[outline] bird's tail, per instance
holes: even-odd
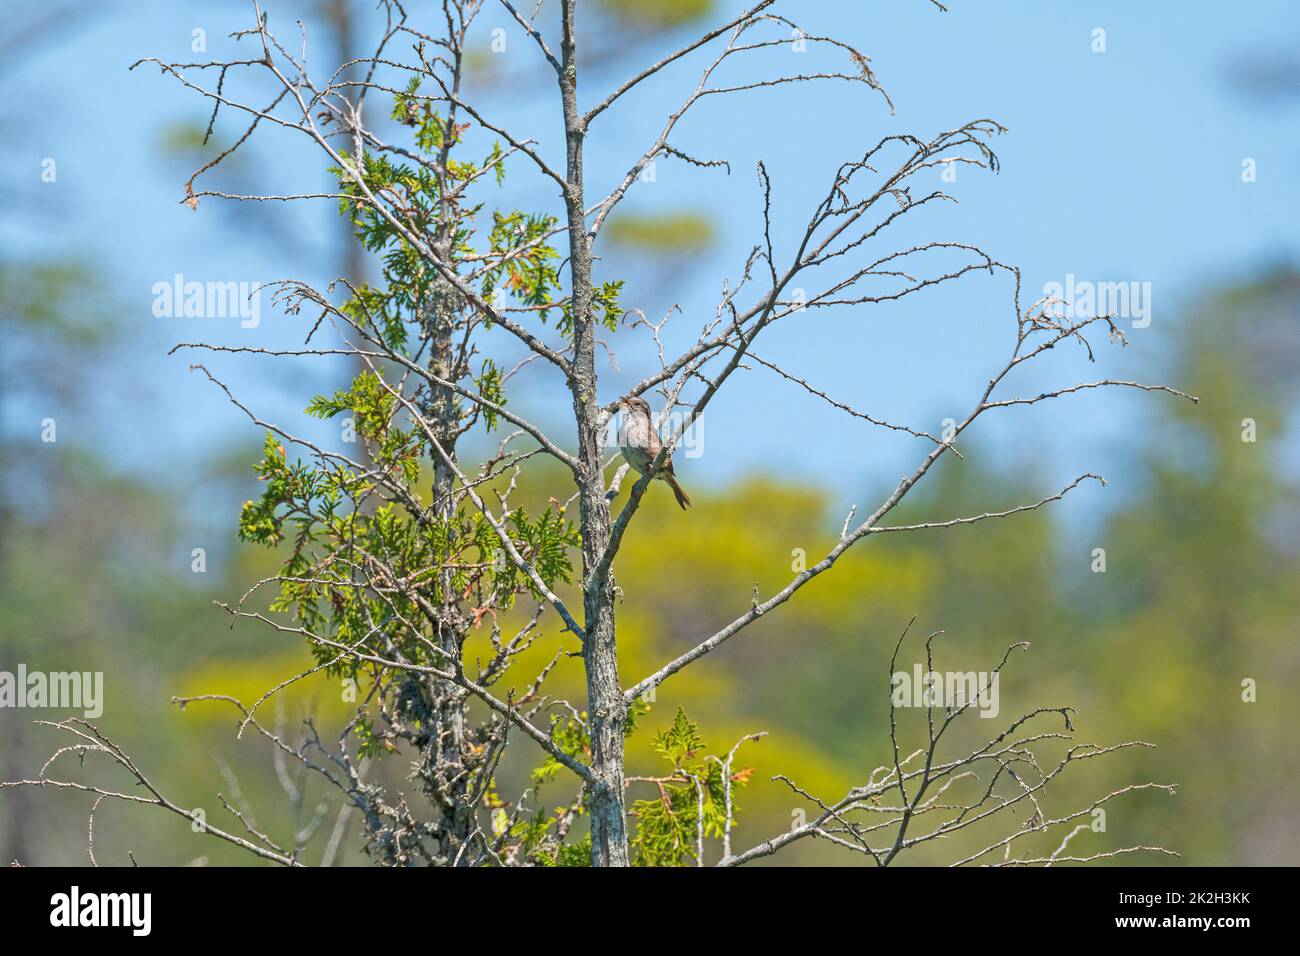
[[[672,489],[678,504],[684,510],[688,509],[691,505],[691,500],[684,490],[680,486],[673,475],[665,472],[662,476]]]

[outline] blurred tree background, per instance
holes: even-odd
[[[1104,744],[1137,737],[1158,746],[1093,764],[1060,782],[1074,802],[1141,779],[1179,783],[1179,793],[1130,796],[1110,807],[1106,834],[1086,834],[1089,852],[1124,843],[1157,843],[1177,849],[1186,863],[1295,864],[1296,704],[1287,692],[1300,680],[1298,496],[1277,432],[1296,396],[1284,390],[1276,366],[1295,359],[1299,274],[1286,270],[1216,292],[1185,323],[1184,347],[1161,372],[1202,398],[1200,407],[1169,402],[1133,429],[1157,437],[1135,454],[1123,484],[1140,489],[1086,542],[1044,512],[968,528],[874,540],[796,598],[785,615],[764,621],[702,666],[668,682],[633,740],[631,765],[654,771],[648,740],[682,706],[700,721],[713,748],[760,729],[771,735],[742,749],[740,763],[755,768],[736,838],[741,847],[783,829],[803,802],[766,776],[780,768],[811,793],[832,798],[887,758],[888,657],[898,633],[915,612],[918,631],[946,630],[938,645],[944,668],[987,670],[1011,641],[1030,640],[1031,654],[1015,658],[1003,677],[998,725],[1034,705],[1074,705],[1080,738]],[[321,848],[339,809],[303,794],[291,819],[284,781],[264,746],[235,740],[233,712],[195,703],[181,712],[167,702],[172,694],[220,692],[251,700],[309,661],[307,650],[273,633],[245,627],[232,631],[213,599],[230,600],[273,569],[272,554],[237,544],[204,575],[191,574],[175,501],[77,455],[9,439],[4,486],[22,499],[5,520],[3,658],[43,670],[104,669],[112,703],[102,724],[166,789],[208,808],[216,790],[251,807],[259,826],[304,828],[320,815]],[[757,479],[700,493],[696,512],[682,516],[663,495],[647,503],[664,532],[656,541],[634,536],[621,560],[620,581],[628,596],[620,614],[626,679],[634,679],[744,608],[755,582],[766,590],[787,580],[795,547],[816,557],[838,530],[822,490]],[[84,861],[84,797],[27,792],[0,800],[5,857],[31,864]],[[191,834],[182,821],[115,806],[96,822],[100,858],[124,862],[129,848],[142,863],[241,862],[239,851]],[[950,464],[908,516],[934,518],[995,506],[1035,486],[1032,475],[984,470],[977,450]],[[336,686],[307,680],[285,694],[275,720],[290,729],[306,716],[336,726],[343,711]],[[55,739],[14,712],[4,713],[4,771],[30,773]],[[251,448],[218,460],[226,514],[233,523],[238,499],[255,493],[251,472],[225,463],[255,458]],[[788,862],[854,862],[844,851],[802,842]],[[22,331],[22,305],[4,297],[9,336]],[[523,765],[502,771],[503,793],[522,782]],[[1242,441],[1242,418],[1254,418],[1261,440]],[[343,843],[338,862],[364,862],[355,844]],[[1258,702],[1243,702],[1241,681],[1258,681]],[[1092,548],[1106,548],[1106,572],[1093,572]],[[32,460],[41,462],[41,481],[19,480]],[[402,757],[393,754],[379,772],[402,775]],[[27,331],[61,336],[58,326],[43,321]],[[88,344],[73,334],[60,347],[74,353]],[[555,652],[554,640],[540,642],[539,661]],[[541,803],[565,801],[557,785]]]
[[[1176,798],[1157,792],[1126,797],[1109,808],[1106,832],[1080,836],[1082,853],[1138,842],[1172,847],[1187,864],[1300,864],[1295,688],[1300,685],[1300,469],[1286,427],[1298,403],[1294,371],[1300,364],[1300,272],[1283,264],[1254,276],[1209,285],[1180,322],[1179,346],[1151,374],[1201,397],[1200,406],[1162,400],[1144,405],[1120,483],[1127,497],[1099,526],[1080,530],[1049,510],[953,530],[873,539],[799,594],[785,610],[665,685],[629,746],[629,773],[655,771],[649,740],[684,706],[716,751],[760,729],[769,736],[741,748],[738,764],[754,768],[735,840],[740,849],[782,831],[807,803],[768,777],[779,769],[811,793],[831,800],[888,759],[888,659],[899,633],[914,614],[916,634],[945,630],[938,645],[944,669],[988,670],[1012,641],[1033,643],[1003,674],[999,718],[971,721],[993,731],[1034,705],[1073,705],[1079,738],[1102,744],[1140,738],[1157,746],[1089,764],[1056,784],[1073,805],[1139,780],[1178,783]],[[239,501],[254,497],[258,433],[236,448],[211,448],[196,490],[121,472],[82,442],[42,443],[34,421],[53,416],[65,434],[96,415],[96,381],[133,373],[115,338],[111,280],[71,258],[14,256],[8,248],[0,276],[2,448],[0,452],[0,669],[103,670],[110,703],[101,724],[177,802],[222,816],[215,793],[248,810],[261,830],[312,834],[306,862],[366,863],[338,800],[292,776],[258,740],[235,740],[235,712],[210,703],[175,708],[171,695],[225,692],[249,701],[311,662],[305,646],[265,629],[234,628],[213,600],[232,601],[279,565],[275,555],[234,540]],[[631,536],[620,558],[620,636],[625,684],[636,680],[746,608],[755,583],[766,592],[788,580],[796,548],[817,561],[839,530],[828,489],[757,476],[726,486],[692,489],[697,509],[683,516],[663,494],[646,503],[659,536]],[[86,797],[21,789],[0,794],[0,860],[32,865],[86,862]],[[99,861],[142,864],[249,863],[252,859],[153,809],[111,806],[95,820]],[[1000,463],[971,444],[965,461],[948,460],[903,517],[940,520],[1035,498],[1044,486],[1031,465]],[[713,223],[688,209],[627,214],[610,228],[617,255],[646,262],[629,286],[654,286],[666,270],[684,270],[713,239]],[[609,27],[593,68],[711,10],[708,0],[653,5],[603,0]],[[0,779],[33,775],[60,739],[20,711],[0,711]],[[271,722],[292,734],[306,717],[318,721],[327,740],[345,712],[336,686],[323,678],[303,681],[280,696]],[[803,841],[781,863],[859,863],[831,846]],[[198,147],[193,129],[172,126],[159,137],[187,169]],[[194,522],[213,530],[205,574],[190,570]],[[522,760],[501,770],[503,794],[522,787],[528,766]],[[406,770],[399,752],[372,770],[398,781]],[[341,245],[328,251],[353,276],[365,268]],[[912,861],[954,857],[965,844],[955,839]],[[541,807],[567,802],[572,794],[553,783],[540,796]],[[561,477],[525,489],[540,498],[562,491]],[[557,649],[554,626],[537,651],[539,663]],[[1259,683],[1256,702],[1242,700],[1246,680]],[[1106,550],[1106,571],[1093,571],[1095,548]],[[1243,441],[1244,418],[1255,422],[1257,441]],[[577,665],[559,675],[577,689]]]

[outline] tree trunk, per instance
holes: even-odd
[[[433,678],[431,689],[435,728],[426,761],[431,759],[443,816],[439,850],[451,861],[475,830],[474,808],[470,800],[472,777],[467,768],[469,747],[464,691],[452,682]],[[460,377],[454,350],[453,335],[461,305],[458,296],[447,281],[437,280],[430,291],[432,306],[426,327],[431,338],[429,368],[434,375],[448,382]],[[453,571],[447,567],[442,571],[440,612],[435,642],[448,656],[447,660],[458,660],[469,627],[452,584]],[[455,460],[461,408],[454,392],[444,386],[434,386],[426,414],[431,429],[450,458]],[[439,521],[455,522],[455,471],[442,457],[434,454],[433,509]]]
[[[618,677],[614,605],[614,581],[611,573],[598,576],[594,573],[607,546],[610,532],[609,508],[604,493],[600,435],[601,413],[597,400],[595,361],[595,332],[592,310],[592,255],[585,227],[583,176],[583,141],[585,134],[577,104],[577,76],[574,35],[574,0],[564,0],[560,87],[564,112],[567,155],[565,200],[569,235],[574,353],[570,386],[578,432],[579,459],[582,469],[579,494],[584,576],[585,645],[583,654],[587,680],[591,765],[596,780],[589,787],[593,866],[628,866],[629,856],[624,803],[624,730],[627,710]]]
[[[592,837],[592,861],[594,866],[627,866],[629,861],[624,802],[624,739],[626,707],[618,678],[614,607],[614,583],[611,575],[602,582],[590,582],[585,599],[585,632],[584,661],[586,669],[592,768],[596,779],[590,790],[589,803]],[[594,488],[583,488],[581,509],[583,532],[584,573],[588,575],[598,561],[608,541],[609,512],[598,482]]]

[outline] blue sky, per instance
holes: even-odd
[[[837,167],[892,132],[926,136],[987,116],[1010,129],[994,143],[1004,166],[997,177],[963,168],[950,188],[961,204],[918,213],[897,240],[941,239],[974,243],[1023,271],[1028,298],[1070,273],[1087,280],[1151,282],[1153,321],[1122,351],[1099,340],[1095,369],[1070,349],[1019,381],[1018,395],[1096,377],[1147,377],[1178,340],[1178,317],[1211,283],[1296,257],[1300,187],[1293,173],[1300,147],[1293,110],[1263,108],[1225,82],[1230,58],[1294,46],[1300,13],[1284,1],[1251,3],[1007,2],[992,5],[956,0],[943,15],[923,0],[784,4],[811,33],[833,33],[865,52],[897,108],[892,117],[879,96],[841,84],[789,87],[711,104],[684,122],[673,143],[695,155],[730,160],[731,175],[660,160],[654,183],[638,184],[625,205],[640,212],[699,209],[720,224],[714,249],[678,270],[634,273],[635,304],[658,316],[676,302],[685,312],[668,324],[688,341],[757,238],[759,199],[753,164],[764,159],[773,177],[778,249],[791,243]],[[229,320],[155,318],[152,285],[182,272],[188,279],[254,281],[298,275],[323,283],[337,269],[335,210],[327,203],[262,212],[252,239],[211,199],[196,214],[177,204],[187,171],[159,146],[163,132],[177,122],[206,122],[206,104],[151,69],[126,71],[140,55],[189,60],[192,29],[205,28],[212,57],[234,49],[223,35],[250,20],[242,4],[144,2],[112,3],[67,40],[29,55],[11,85],[28,102],[10,165],[37,180],[44,157],[58,161],[58,183],[33,187],[31,207],[0,230],[7,249],[74,251],[102,265],[126,335],[111,397],[63,432],[107,448],[126,469],[161,444],[173,457],[178,484],[221,441],[256,440],[253,430],[210,384],[165,351],[175,342],[194,339],[269,347],[302,341],[301,321],[266,314],[256,330]],[[1007,279],[968,278],[898,305],[820,314],[774,328],[755,350],[869,412],[931,431],[966,411],[1010,347],[1013,324]],[[703,455],[677,467],[689,488],[770,471],[820,483],[865,506],[925,451],[921,444],[847,420],[760,369],[739,376],[707,413]],[[1031,470],[1048,490],[1084,471],[1115,465],[1157,425],[1165,398],[1094,392],[980,425],[984,465]],[[597,121],[588,144],[589,198],[621,176],[698,75],[699,57],[654,80]],[[494,92],[485,99],[492,117],[537,137],[548,157],[562,149],[550,80],[534,51],[493,4],[485,4],[478,40],[496,25],[507,28],[509,73],[528,79],[529,96]],[[277,366],[263,360],[214,360],[211,366],[260,412],[306,434],[323,434],[298,416],[310,388],[336,385],[341,365]],[[312,191],[328,184],[313,149],[282,134],[265,138],[252,173],[259,190]],[[563,426],[556,381],[540,374],[523,380],[513,402],[530,417]],[[608,380],[608,395],[654,366],[643,339],[621,334],[614,342],[623,372]],[[554,190],[519,166],[510,183],[509,202],[554,208]],[[645,45],[591,77],[587,101],[660,51]],[[291,36],[294,6],[268,1],[273,26]],[[1241,182],[1244,158],[1256,160],[1257,182]],[[1106,53],[1092,52],[1094,29],[1106,30]],[[754,70],[784,68],[792,54],[780,54]],[[314,63],[332,62],[326,49],[315,48]],[[217,133],[227,143],[234,125],[221,123]],[[679,46],[694,27],[663,43]]]

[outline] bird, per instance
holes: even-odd
[[[628,464],[640,474],[644,475],[664,446],[654,426],[649,405],[644,398],[634,396],[618,400],[618,408],[623,413],[618,432],[618,439],[620,450]],[[664,458],[654,477],[665,481],[671,488],[680,507],[684,510],[690,507],[692,501],[676,480],[671,455]]]

